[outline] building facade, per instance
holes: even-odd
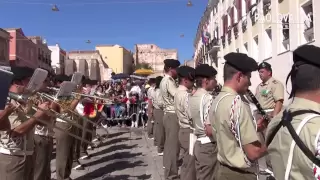
[[[37,46],[27,37],[25,35],[21,28],[11,28],[7,29],[3,29],[5,30],[10,34],[9,49],[9,59],[10,65],[22,66],[26,66],[34,69],[39,67],[38,66]]]
[[[9,65],[9,46],[10,34],[6,31],[0,28],[0,66],[7,65]]]
[[[48,47],[51,51],[51,65],[56,75],[57,74],[64,74],[65,70],[65,65],[66,55],[67,57],[66,51],[62,49],[59,45],[60,44],[55,44],[57,45],[49,46]]]
[[[70,69],[72,69],[74,65],[74,62],[76,65],[76,71],[81,72],[87,77],[91,79],[92,80],[104,81],[103,76],[104,78],[104,72],[105,74],[108,67],[108,66],[103,60],[101,54],[96,50],[90,50],[86,51],[72,51],[68,52],[67,56],[68,60],[68,71],[66,71],[66,74],[69,75],[73,73]]]
[[[96,50],[100,52],[101,55],[104,62],[116,73],[122,73],[131,74],[133,70],[133,65],[134,61],[132,52],[121,46],[117,45],[96,45]]]
[[[154,76],[162,75],[163,73],[163,68],[164,66],[163,61],[166,59],[178,59],[178,53],[176,49],[165,49],[161,48],[156,45],[152,44],[136,44],[135,47],[135,52],[134,56],[135,60],[135,63],[146,63],[150,64],[154,72],[155,72]]]
[[[51,66],[51,51],[48,47],[45,40],[42,37],[38,36],[28,36],[29,39],[35,44],[37,49],[36,53],[37,59],[37,64],[38,68],[41,68],[46,70],[51,73],[54,73],[54,71],[52,67]]]
[[[317,9],[320,9],[320,1],[314,0],[211,0],[202,18],[201,18],[194,43],[195,50],[194,57],[196,64],[205,63],[212,65],[217,68],[218,74],[217,76],[219,83],[223,84],[223,65],[225,61],[223,58],[228,52],[241,52],[247,54],[259,63],[265,61],[271,64],[273,69],[273,76],[284,84],[292,65],[292,52],[298,47],[305,44],[313,44],[320,47],[320,33],[315,33],[320,26],[313,18],[317,16]],[[254,90],[260,81],[257,72],[252,74],[252,83],[251,90]],[[288,92],[292,86],[288,83]]]
[[[184,61],[183,65],[188,66],[194,68],[195,68],[195,64],[194,60],[188,60]]]

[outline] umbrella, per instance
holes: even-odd
[[[154,73],[153,70],[149,69],[139,69],[135,71],[134,74],[141,75],[146,75],[147,76]]]
[[[131,78],[139,79],[143,80],[147,80],[149,78],[145,77],[136,75],[130,75]]]
[[[116,74],[112,76],[113,81],[114,80],[119,79],[125,79],[131,77],[127,74],[121,73],[117,74]]]

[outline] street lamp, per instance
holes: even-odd
[[[186,7],[192,7],[193,5],[192,1],[190,0],[189,0],[186,5],[188,6]]]
[[[56,12],[60,11],[58,7],[56,6],[58,5],[53,4],[55,5],[53,5],[51,10],[55,12]]]

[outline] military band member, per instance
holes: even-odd
[[[213,136],[213,131],[211,125],[210,116],[211,112],[209,112],[211,105],[213,101],[213,97],[210,93],[214,90],[217,84],[216,77],[217,71],[212,67],[206,64],[202,64],[197,66],[195,70],[196,82],[197,89],[193,95],[189,97],[189,107],[195,130],[194,129],[194,134],[197,138],[194,147],[195,164],[197,179],[202,180],[211,180],[215,179],[215,175],[217,171],[217,144],[215,136]]]
[[[0,179],[7,180],[33,180],[34,176],[33,175],[33,157],[32,157],[34,150],[34,126],[38,123],[36,119],[40,119],[44,117],[45,113],[40,110],[33,114],[34,110],[33,111],[29,104],[21,104],[16,101],[11,99],[10,102],[15,106],[19,106],[15,112],[9,115],[7,123],[5,129],[0,132]],[[28,83],[34,71],[33,69],[25,67],[12,67],[11,70],[14,75],[14,79],[9,91],[13,93],[19,94],[23,94],[25,87]],[[48,109],[48,103],[43,103],[38,106],[42,109]],[[34,115],[31,118],[27,115]]]
[[[263,81],[257,86],[255,95],[262,108],[269,114],[270,114],[271,118],[278,114],[281,110],[283,105],[284,95],[284,88],[283,84],[279,81],[272,77],[272,69],[270,64],[266,62],[262,62],[259,66],[258,68],[260,79]]]
[[[74,133],[75,129],[71,124],[60,118],[56,118],[56,123],[55,125],[61,129],[65,130],[66,131],[55,130],[56,146],[56,174],[57,180],[70,180],[70,178],[72,167],[73,160],[74,144],[74,138],[70,136],[67,132],[72,133]],[[66,113],[66,109],[62,109],[62,107],[55,103],[52,103],[51,106],[52,109],[61,114],[62,114]],[[74,99],[71,103],[69,108],[68,109],[73,110],[75,109],[79,101],[79,99]],[[70,81],[70,78],[68,76],[64,76],[64,81]],[[71,118],[68,114],[67,118]]]
[[[161,82],[160,87],[160,92],[163,100],[164,114],[163,120],[165,132],[164,158],[163,158],[165,170],[165,179],[168,180],[179,179],[178,172],[178,166],[177,164],[179,156],[179,143],[178,138],[179,126],[177,116],[175,113],[174,102],[174,97],[177,91],[177,86],[175,82],[177,75],[176,68],[180,67],[180,61],[172,59],[167,59],[163,61],[165,65],[164,67],[165,75]]]
[[[155,85],[155,78],[150,78],[148,83],[150,86],[147,91],[148,103],[148,119],[147,128],[148,134],[148,138],[154,138],[154,141],[156,141],[156,139],[154,137],[154,121],[153,112],[152,97],[152,93],[155,93],[154,89]]]
[[[48,128],[48,127],[42,124],[39,124],[35,126],[34,142],[35,145],[34,150],[34,180],[51,180],[51,170],[50,165],[53,149],[53,137],[54,133],[52,128]],[[47,86],[50,80],[51,79],[47,78],[43,85],[41,89],[42,92],[48,93],[46,90]],[[46,115],[42,118],[44,119],[53,125],[55,120],[51,117],[47,115]],[[38,103],[42,103],[47,102],[51,104],[47,99],[40,99]]]
[[[281,180],[310,180],[319,179],[319,162],[316,166],[309,158],[314,158],[319,160],[320,146],[319,136],[320,124],[320,95],[320,81],[319,77],[320,69],[320,63],[319,59],[320,53],[320,48],[313,45],[304,45],[293,51],[293,63],[291,72],[289,73],[288,78],[291,77],[292,90],[289,98],[293,98],[292,103],[286,108],[286,112],[290,111],[290,117],[285,113],[281,112],[275,117],[270,122],[267,129],[267,142],[272,142],[268,147],[268,151],[271,158],[275,178]],[[298,143],[294,143],[297,139],[292,137],[286,127],[278,123],[282,122],[282,118],[290,124],[296,132],[298,139],[300,139],[305,146],[305,149],[310,152],[310,156],[306,154],[298,147]],[[298,113],[302,111],[314,111],[312,112],[306,112]],[[276,133],[275,136],[271,137],[272,133]]]
[[[158,76],[155,80],[156,83],[155,88],[155,93],[152,93],[152,104],[154,108],[153,111],[153,116],[155,120],[155,134],[156,144],[159,157],[160,156],[164,155],[163,154],[165,138],[165,134],[163,120],[164,113],[163,108],[163,100],[160,91],[160,84],[163,78],[162,76]]]
[[[189,155],[189,141],[190,133],[192,133],[191,121],[190,114],[188,106],[188,97],[193,87],[194,82],[195,78],[195,69],[188,66],[181,66],[177,69],[179,86],[174,98],[175,104],[175,111],[178,117],[179,124],[180,128],[179,133],[179,137],[180,147],[182,151],[182,164],[180,174],[180,178],[184,180],[196,180],[195,163],[194,156]]]
[[[261,118],[256,122],[253,117],[249,106],[249,102],[245,100],[244,95],[247,91],[250,85],[251,72],[256,71],[258,68],[256,61],[245,54],[239,53],[229,53],[224,57],[226,61],[223,72],[224,80],[224,85],[219,94],[215,99],[212,107],[215,109],[215,114],[213,123],[212,123],[216,133],[218,148],[218,160],[220,164],[217,177],[218,180],[227,180],[231,179],[244,180],[256,180],[258,167],[257,160],[265,154],[266,150],[266,146],[262,143],[258,136],[257,129],[261,132],[263,129],[261,123],[264,120]]]

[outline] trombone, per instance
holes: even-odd
[[[93,132],[89,130],[84,129],[82,126],[65,117],[63,117],[58,113],[52,110],[53,109],[46,110],[39,107],[35,106],[31,96],[25,96],[9,92],[9,96],[10,98],[15,100],[19,103],[21,103],[21,102],[26,104],[31,101],[31,103],[30,104],[32,109],[36,111],[40,110],[44,112],[48,115],[55,118],[59,118],[77,127],[82,129],[84,131],[93,134]],[[72,133],[54,125],[49,122],[46,121],[38,118],[36,118],[37,121],[45,125],[50,128],[65,132],[66,133],[72,137],[73,137],[76,139],[86,143],[94,147],[95,147],[95,144],[87,140]],[[35,117],[27,115],[24,111],[20,110],[17,110],[20,112],[31,118],[35,118]]]

